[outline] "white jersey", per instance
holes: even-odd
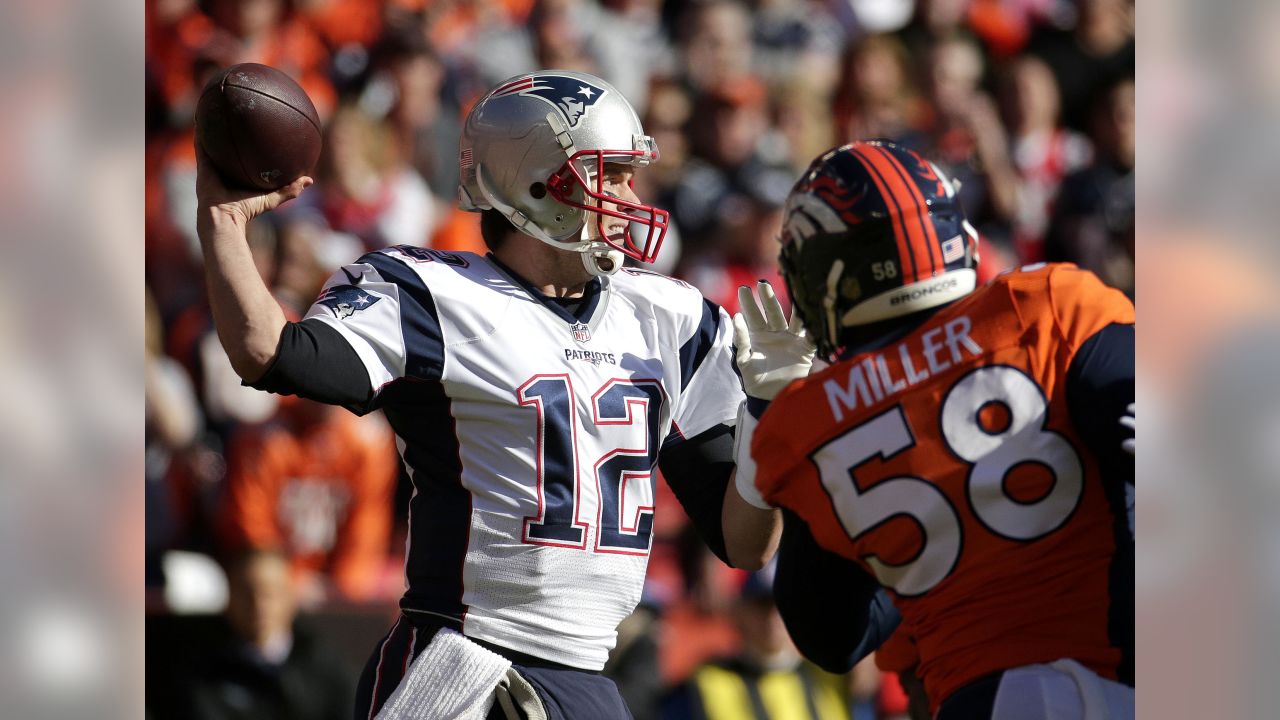
[[[732,327],[725,312],[685,282],[630,268],[590,283],[577,317],[528,286],[492,258],[401,246],[370,254],[337,272],[306,317],[335,327],[361,357],[381,407],[397,432],[401,454],[413,482],[404,611],[432,615],[472,637],[573,667],[601,670],[616,639],[616,626],[639,602],[651,543],[658,450],[722,424],[733,424],[743,393],[732,362]]]

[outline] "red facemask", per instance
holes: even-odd
[[[626,162],[633,158],[643,158],[650,162],[658,160],[658,151],[630,150],[583,150],[572,155],[561,168],[550,176],[547,182],[548,189],[553,198],[566,205],[594,213],[600,239],[614,249],[640,262],[651,263],[656,259],[669,225],[669,212],[652,206],[621,199],[603,190],[606,156],[609,162]],[[609,237],[604,228],[605,216],[629,221],[622,233]],[[644,243],[637,242],[631,229],[637,225],[646,227]],[[586,203],[573,199],[574,192],[580,186]],[[593,161],[595,165],[594,172],[583,172]]]

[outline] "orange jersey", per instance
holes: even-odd
[[[223,540],[233,547],[280,548],[288,553],[295,570],[326,572],[346,597],[359,600],[373,596],[388,556],[394,492],[398,469],[394,437],[382,416],[359,418],[338,409],[315,405],[325,418],[305,433],[292,433],[283,423],[273,422],[244,429],[229,447],[226,499],[220,521]]]
[[[1122,654],[1107,632],[1112,603],[1109,574],[1118,547],[1117,516],[1104,488],[1097,461],[1073,426],[1066,399],[1066,376],[1083,342],[1110,324],[1134,324],[1134,308],[1125,296],[1072,265],[1055,263],[1006,274],[941,310],[896,343],[840,361],[783,391],[762,418],[751,448],[758,465],[757,484],[766,500],[802,515],[819,544],[858,562],[890,591],[919,652],[919,671],[934,709],[955,690],[984,675],[1020,665],[1071,658],[1114,680]]]

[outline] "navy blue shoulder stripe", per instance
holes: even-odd
[[[683,391],[713,346],[719,329],[720,319],[720,307],[713,302],[704,298],[701,318],[698,329],[682,346],[679,353],[681,372],[681,390]]]
[[[406,376],[437,380],[442,377],[444,361],[443,339],[437,309],[433,296],[419,276],[403,263],[384,253],[374,252],[364,255],[358,262],[369,264],[388,282],[395,284],[400,290],[400,314],[406,354]]]

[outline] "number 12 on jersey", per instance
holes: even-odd
[[[660,445],[659,426],[665,393],[658,380],[617,378],[608,381],[591,396],[594,426],[621,426],[626,430],[624,442],[595,458],[590,470],[598,498],[596,520],[597,529],[594,552],[645,555],[649,550],[653,519],[653,505],[640,505],[636,499],[645,495],[631,490],[638,483],[645,483],[649,490],[647,497],[653,498],[653,471]],[[537,410],[536,464],[539,513],[524,519],[524,543],[586,549],[590,522],[578,518],[583,489],[578,453],[578,425],[572,385],[568,374],[534,376],[516,391],[519,405],[533,407]]]
[[[969,372],[950,388],[942,404],[939,421],[942,438],[950,452],[970,467],[964,484],[969,507],[986,530],[1011,541],[1032,542],[1051,533],[1068,521],[1083,492],[1083,471],[1078,453],[1064,436],[1046,428],[1048,403],[1040,387],[1027,374],[1010,366],[985,366]],[[902,516],[913,519],[923,536],[918,555],[901,564],[888,564],[873,554],[863,556],[881,584],[906,597],[924,594],[946,578],[958,563],[963,545],[962,526],[958,512],[939,486],[915,476],[890,477],[861,490],[854,476],[858,467],[872,458],[889,459],[916,446],[916,441],[900,404],[851,429],[817,449],[811,457],[841,525],[854,542],[892,518]],[[1005,486],[1006,475],[1023,462],[1039,464],[1052,475],[1052,487],[1038,499],[1028,502],[1010,497]],[[1001,430],[988,429],[979,422],[980,411],[992,403],[1006,408],[1009,423]]]

